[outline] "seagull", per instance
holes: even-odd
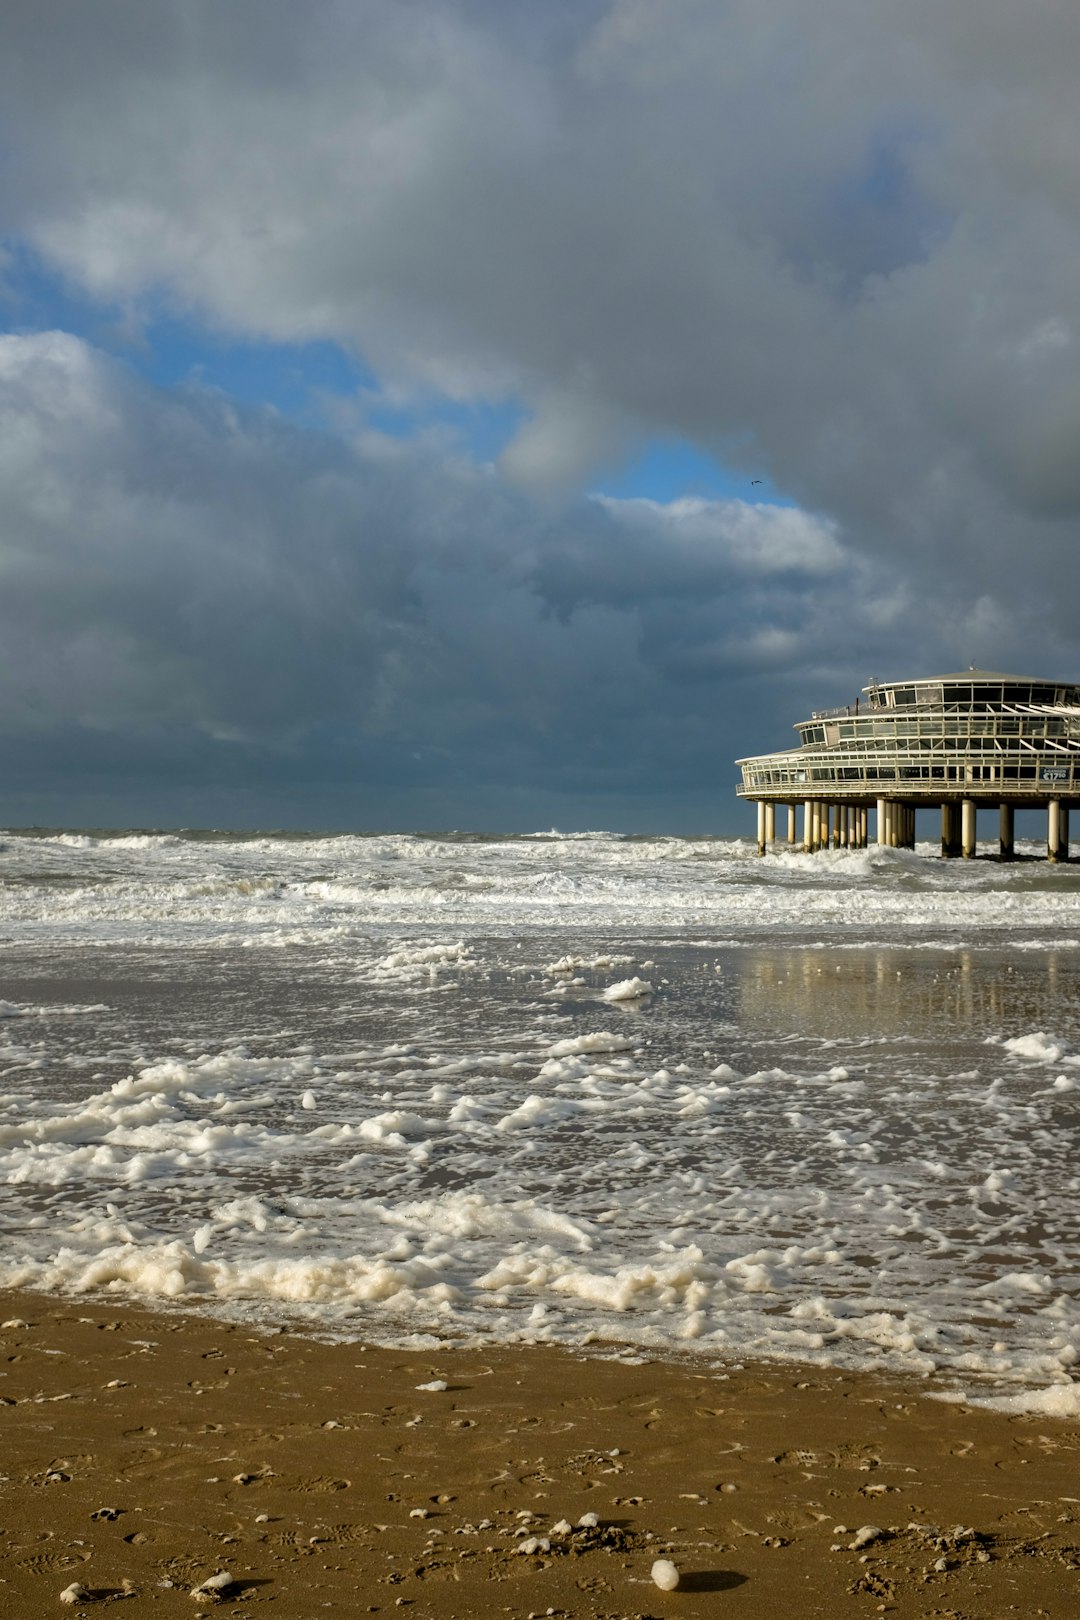
[[[752,479],[751,482],[751,486],[763,483],[763,479]]]

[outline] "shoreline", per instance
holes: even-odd
[[[609,1619],[730,1614],[760,1620],[796,1599],[799,1615],[985,1616],[1074,1613],[1080,1566],[1080,1421],[1043,1415],[1011,1415],[927,1398],[889,1375],[764,1362],[717,1366],[572,1352],[555,1346],[382,1348],[105,1299],[6,1292],[0,1298],[0,1428],[3,1462],[0,1574],[5,1610],[21,1616],[54,1611],[61,1592],[77,1581],[93,1604],[124,1598],[135,1612],[192,1613],[189,1591],[222,1570],[233,1578],[215,1605],[241,1617],[273,1602],[273,1616],[404,1611],[432,1620],[491,1614]],[[656,1558],[671,1559],[682,1574],[677,1591],[661,1591],[649,1578]]]

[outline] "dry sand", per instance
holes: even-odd
[[[66,1612],[59,1594],[77,1581],[88,1595],[85,1608],[124,1601],[127,1613],[184,1616],[200,1612],[190,1589],[223,1570],[233,1579],[212,1606],[224,1616],[364,1615],[641,1617],[874,1615],[980,1617],[1080,1614],[1080,1425],[1041,1417],[1010,1417],[938,1403],[877,1378],[763,1364],[729,1369],[572,1356],[552,1349],[401,1351],[258,1332],[210,1319],[130,1309],[120,1302],[7,1296],[0,1301],[0,1614],[9,1620]],[[649,1573],[658,1558],[672,1559],[682,1575],[677,1591],[659,1591]],[[591,1514],[597,1525],[558,1534],[555,1525]],[[884,1533],[853,1548],[863,1526]]]

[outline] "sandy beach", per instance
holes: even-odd
[[[1075,1613],[1080,1589],[1080,1424],[1041,1416],[1008,1416],[930,1399],[873,1376],[767,1364],[725,1367],[619,1359],[617,1350],[577,1356],[549,1347],[404,1351],[269,1332],[210,1318],[129,1308],[123,1302],[6,1294],[2,1302],[2,1612],[17,1618],[64,1611],[60,1595],[76,1584],[74,1609],[123,1600],[136,1612],[187,1614],[210,1604],[239,1618],[273,1603],[276,1616],[407,1611],[416,1616],[664,1617],[865,1614],[958,1617]],[[677,1590],[661,1591],[649,1576],[656,1559],[670,1559],[681,1573]],[[224,1572],[230,1581],[192,1601],[191,1589]]]

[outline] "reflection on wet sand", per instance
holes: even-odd
[[[1073,949],[1030,953],[925,948],[921,952],[868,945],[859,951],[825,946],[815,949],[764,949],[732,954],[730,969],[737,981],[740,1022],[750,1028],[797,1032],[810,1038],[855,1040],[905,1036],[931,1041],[935,1034],[983,1039],[990,1033],[1010,1034],[1048,1026],[1060,1032],[1080,1020],[1080,953]]]

